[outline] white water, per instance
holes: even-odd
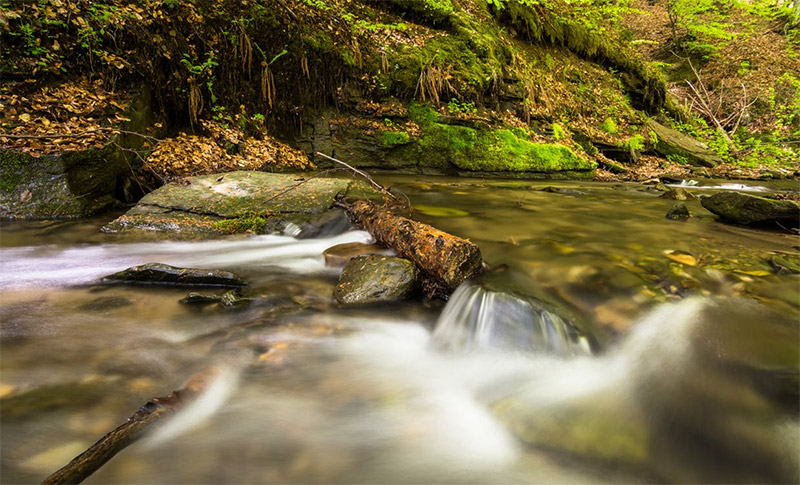
[[[334,237],[317,239],[297,239],[287,236],[267,235],[236,239],[226,239],[197,242],[166,242],[84,245],[72,247],[48,246],[36,246],[9,248],[0,248],[0,289],[7,289],[27,287],[50,287],[94,283],[102,277],[129,267],[150,262],[158,262],[180,267],[195,267],[217,269],[236,267],[245,267],[254,270],[276,267],[300,274],[331,272],[325,265],[322,251],[333,245],[352,242],[372,242],[371,236],[363,231],[350,231]]]
[[[563,356],[586,355],[591,352],[586,338],[577,335],[569,322],[557,314],[544,308],[538,302],[508,293],[485,290],[476,284],[464,284],[455,291],[439,319],[433,337],[434,344],[439,348],[453,350],[469,350],[490,349],[539,353],[552,353]]]
[[[700,185],[696,180],[683,180],[678,184],[668,184],[668,186],[677,187],[690,187],[695,189],[714,190],[731,190],[757,192],[770,192],[771,190],[766,187],[760,186],[754,186],[736,183],[725,183],[717,185]]]

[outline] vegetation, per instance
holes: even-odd
[[[782,165],[793,171],[800,161],[797,149],[800,132],[800,62],[797,12],[762,0],[722,2],[675,0],[601,2],[596,0],[393,0],[389,1],[291,0],[274,4],[251,0],[241,2],[165,0],[122,1],[42,0],[35,2],[0,2],[0,73],[11,82],[0,93],[7,105],[32,93],[32,89],[84,77],[99,92],[119,92],[153,85],[154,104],[172,138],[181,131],[208,136],[207,121],[261,140],[270,131],[291,140],[328,105],[365,118],[364,126],[377,123],[376,143],[385,150],[440,149],[433,162],[473,170],[543,168],[546,160],[559,167],[592,166],[574,161],[578,138],[588,160],[596,155],[592,143],[602,142],[642,152],[655,144],[641,127],[650,115],[704,141],[730,164],[741,166]],[[70,116],[54,118],[16,108],[0,116],[3,129],[47,135],[57,132],[84,132],[115,124],[126,102],[107,103],[110,117],[78,128]],[[242,152],[241,144],[221,143],[221,159]],[[409,114],[382,112],[398,101]],[[415,105],[432,107],[433,113],[415,113]],[[203,172],[187,165],[175,174]],[[485,153],[485,162],[474,162],[475,153]],[[413,125],[391,125],[409,118]],[[551,148],[558,141],[567,151]],[[501,162],[501,156],[522,158]]]

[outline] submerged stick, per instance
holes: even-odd
[[[194,400],[198,394],[208,387],[212,378],[217,372],[215,368],[211,368],[194,376],[182,389],[173,392],[167,396],[153,398],[128,418],[126,422],[104,436],[88,449],[76,457],[66,465],[45,479],[41,484],[46,485],[74,484],[82,482],[122,450],[140,439],[153,429],[157,427],[167,418]]]
[[[465,280],[482,272],[482,260],[479,248],[468,240],[457,237],[430,226],[392,213],[381,209],[371,202],[360,200],[350,200],[340,197],[336,204],[348,212],[352,221],[366,230],[379,242],[395,250],[399,255],[412,261],[422,270],[447,286],[452,290]]]

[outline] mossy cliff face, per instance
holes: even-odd
[[[499,175],[531,177],[589,177],[596,164],[578,156],[572,148],[535,135],[525,128],[512,127],[499,123],[493,126],[473,119],[446,119],[433,106],[413,104],[393,112],[394,119],[379,120],[368,116],[344,116],[328,113],[320,117],[314,127],[314,134],[300,141],[305,149],[332,153],[358,167],[381,170],[388,169],[410,173],[447,174],[482,172]]]

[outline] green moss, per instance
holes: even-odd
[[[563,127],[558,123],[553,123],[552,126],[553,137],[556,141],[560,141],[566,137],[566,133]]]
[[[439,117],[438,112],[428,105],[415,103],[411,103],[408,108],[409,118],[413,121],[421,125],[423,125],[438,121]]]
[[[528,135],[523,129],[477,129],[463,126],[432,123],[423,127],[424,137],[418,142],[427,161],[435,161],[438,165],[451,164],[460,169],[472,171],[549,172],[592,170],[594,165],[581,159],[568,148],[562,145],[533,143],[527,139]]]
[[[615,121],[611,118],[607,118],[598,128],[608,134],[614,134],[618,132],[618,127]]]
[[[263,217],[257,216],[245,216],[237,218],[220,220],[213,223],[214,228],[223,232],[234,233],[242,233],[246,232],[261,233],[266,225],[266,221]]]
[[[402,145],[406,144],[410,142],[410,138],[408,134],[404,132],[390,131],[383,131],[381,137],[382,135],[382,142],[384,147],[390,148],[398,145]]]
[[[0,186],[0,191],[7,192],[11,192],[21,183],[27,179],[30,168],[29,163],[30,157],[21,153],[10,150],[0,150]]]
[[[634,135],[624,143],[624,147],[632,151],[642,151],[645,147],[645,140],[643,136],[639,135]]]

